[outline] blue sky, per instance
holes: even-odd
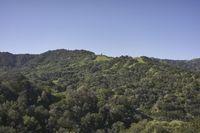
[[[6,51],[14,53],[41,53],[50,50],[63,48],[68,49],[84,49],[92,51],[98,54],[102,53],[111,56],[129,55],[134,57],[143,55],[153,57],[176,59],[190,59],[200,57],[200,0],[0,0],[0,51]]]

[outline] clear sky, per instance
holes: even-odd
[[[118,56],[122,55],[139,56],[143,55],[153,57],[176,59],[188,59],[200,57],[200,0],[0,0],[0,51],[6,51],[14,53],[41,53],[50,50],[63,48],[68,49],[84,49],[92,51],[98,54],[102,53],[111,56]]]

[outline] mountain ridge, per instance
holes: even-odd
[[[46,52],[39,54],[14,54],[7,52],[0,52],[0,66],[9,67],[20,67],[27,64],[28,63],[35,59],[36,60],[40,60],[35,58],[40,58],[40,59],[49,56],[53,55],[56,60],[56,58],[61,56],[65,57],[69,56],[66,54],[74,53],[79,54],[77,53],[82,54],[84,53],[90,55],[97,56],[95,53],[87,50],[71,50],[62,49],[58,49],[54,50],[50,50]],[[131,57],[136,59],[139,58],[146,58],[160,61],[161,62],[168,64],[172,66],[180,68],[191,71],[200,71],[200,58],[196,58],[189,60],[182,60],[164,59],[155,58],[153,57],[142,56],[138,57]],[[112,57],[106,56],[109,58],[115,58],[117,57]],[[107,55],[102,55],[105,56]],[[130,57],[132,56],[127,56]],[[123,54],[122,56],[124,56]],[[120,55],[119,57],[121,57]],[[50,58],[52,58],[51,56]]]
[[[0,54],[0,84],[0,132],[9,132],[13,133],[20,132],[53,132],[102,133],[130,133],[134,132],[139,133],[195,133],[200,132],[200,95],[200,74],[196,68],[200,67],[197,59],[194,66],[188,68],[175,61],[150,58],[145,56],[134,58],[129,56],[111,57],[103,55],[97,55],[93,52],[82,50],[71,51],[63,50],[50,51],[37,55],[15,55],[8,53]]]

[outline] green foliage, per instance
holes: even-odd
[[[26,114],[23,118],[24,124],[27,125],[27,126],[36,124],[35,118],[33,117],[31,117],[27,115]]]
[[[11,127],[0,126],[0,133],[17,133],[15,129]]]
[[[199,132],[199,126],[198,128],[194,128],[192,123],[195,123],[193,122],[188,122],[178,121],[174,120],[169,122],[167,121],[157,121],[159,120],[148,121],[144,120],[146,121],[142,121],[136,124],[133,124],[129,129],[124,132],[129,133],[133,133],[131,132],[138,133],[195,133]]]
[[[57,132],[106,133],[195,133],[200,132],[200,75],[197,71],[198,66],[198,60],[193,60],[192,66],[185,69],[185,65],[181,65],[177,62],[154,59],[146,57],[135,58],[124,56],[112,58],[102,55],[96,55],[91,52],[83,50],[77,50],[73,51],[65,50],[57,50],[48,52],[38,55],[15,55],[7,53],[0,53],[0,132],[6,132],[10,133],[19,132],[23,133],[28,132]]]

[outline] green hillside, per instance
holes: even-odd
[[[108,57],[104,55],[96,55],[92,52],[83,50],[77,50],[73,51],[61,49],[62,50],[49,51],[42,54],[34,55],[16,55],[8,53],[0,53],[0,132],[17,133],[19,132],[24,133],[30,132],[31,133],[39,132],[44,133],[68,133],[72,132],[83,133],[196,133],[200,132],[200,75],[197,68],[200,68],[198,59],[189,61],[182,61],[189,66],[192,61],[192,67],[188,67],[178,64],[171,60],[163,60],[144,57],[133,58],[128,56],[114,57]]]

